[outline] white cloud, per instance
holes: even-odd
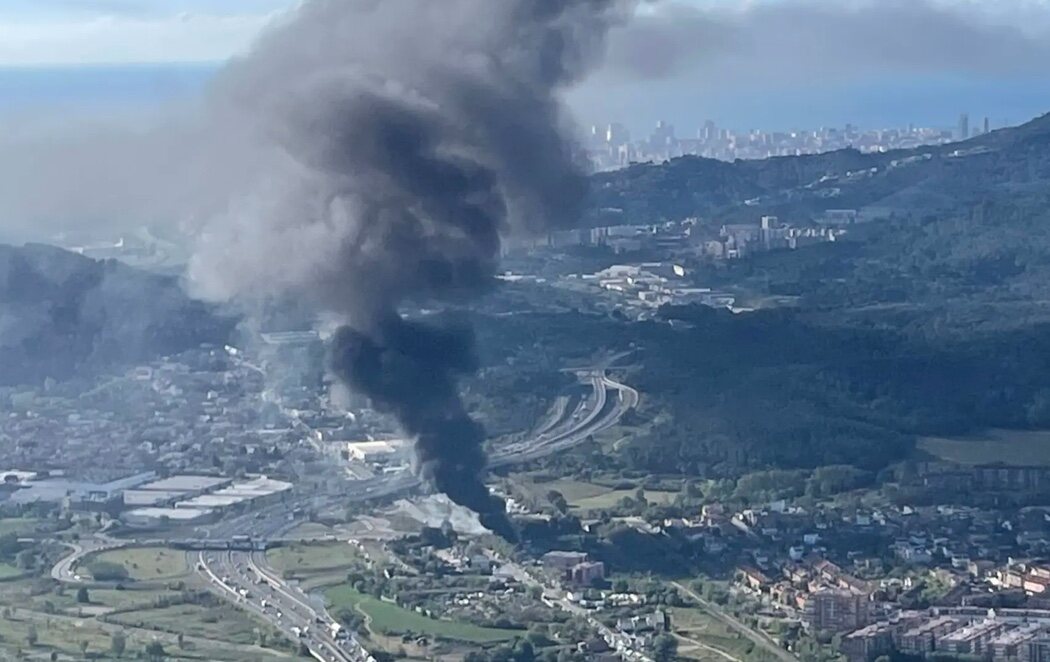
[[[265,26],[275,18],[275,13],[238,15],[186,14],[160,17],[140,17],[113,15],[74,19],[0,20],[0,65],[95,64],[215,61],[225,59],[246,49]]]
[[[298,5],[300,0],[0,0],[0,65],[78,64],[198,61],[222,60],[245,49],[273,17]],[[1050,0],[935,0],[938,5],[962,7],[981,13],[987,20],[1023,28],[1050,25]],[[745,11],[763,6],[774,6],[798,0],[678,0],[702,9],[738,10]],[[807,0],[810,6],[840,9],[849,4],[870,4],[869,0]],[[647,8],[676,5],[675,0],[662,0],[654,5],[642,5]]]

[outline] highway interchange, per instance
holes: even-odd
[[[300,640],[314,658],[327,662],[364,662],[374,659],[352,634],[341,630],[336,636],[335,622],[322,605],[315,604],[298,588],[287,583],[267,565],[264,552],[215,549],[186,552],[190,566],[205,579],[217,594],[261,618],[293,640]],[[611,358],[600,366],[579,372],[580,378],[591,386],[591,393],[580,400],[572,410],[562,404],[555,410],[554,415],[525,440],[505,444],[491,452],[490,466],[501,467],[534,460],[569,449],[617,423],[626,412],[638,405],[639,395],[637,391],[608,377],[606,369],[616,358]],[[291,515],[296,509],[313,501],[309,496],[223,521],[204,529],[205,540],[217,541],[245,537],[255,540],[276,541],[301,522]],[[410,491],[420,485],[420,479],[408,470],[395,475],[348,482],[344,493],[328,499],[331,503],[361,502],[393,496]],[[112,539],[98,538],[79,545],[52,570],[53,578],[66,582],[80,582],[76,567],[81,558],[100,549],[118,545]],[[577,609],[561,597],[554,603],[578,616]],[[599,630],[612,644],[620,647],[614,633]],[[201,542],[202,541],[137,541],[141,544],[152,542],[168,544]],[[525,573],[530,583],[538,581]],[[297,425],[306,427],[296,416]]]

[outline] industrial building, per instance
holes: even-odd
[[[128,526],[143,527],[155,527],[171,525],[198,524],[219,518],[231,511],[242,511],[280,501],[292,488],[292,484],[263,476],[235,482],[230,478],[210,476],[188,476],[175,476],[143,485],[137,489],[124,492],[124,505],[135,507],[123,513],[121,518]]]
[[[223,477],[199,475],[177,475],[147,483],[132,490],[125,490],[124,495],[124,506],[135,507],[166,506],[182,500],[205,494],[230,484],[232,479]]]
[[[21,488],[10,495],[10,501],[18,504],[41,503],[52,503],[73,509],[86,510],[105,510],[115,506],[119,508],[123,493],[127,490],[141,485],[156,478],[155,472],[144,472],[104,483],[86,482],[60,477],[29,480],[21,484]]]
[[[237,482],[214,492],[178,501],[175,505],[176,510],[185,508],[192,509],[221,511],[234,508],[244,509],[260,507],[281,500],[286,492],[292,489],[292,484],[272,479],[263,476],[247,481]]]
[[[350,459],[367,464],[380,464],[386,462],[399,453],[404,442],[396,440],[374,441],[351,442],[347,444],[346,448]]]

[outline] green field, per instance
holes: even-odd
[[[240,644],[249,644],[255,641],[255,630],[261,626],[233,606],[208,607],[192,604],[182,604],[169,607],[124,613],[110,617],[109,620],[128,626],[154,629],[196,637],[218,640]]]
[[[480,644],[504,641],[523,634],[521,631],[486,628],[467,623],[437,620],[363,594],[344,584],[325,591],[326,598],[333,609],[344,607],[356,609],[367,617],[370,628],[383,634],[400,634],[409,632],[463,642]]]
[[[349,568],[360,556],[355,548],[344,542],[333,542],[331,543],[307,544],[296,543],[269,549],[266,554],[267,560],[272,567],[279,572],[297,576],[302,576],[329,570]]]
[[[21,570],[11,565],[3,563],[0,563],[0,580],[19,576],[23,574]]]
[[[131,548],[112,550],[93,555],[86,560],[85,565],[89,567],[92,562],[97,561],[123,565],[127,570],[130,578],[137,581],[167,581],[185,576],[189,571],[185,554],[176,550],[154,547]]]
[[[1017,466],[1026,465],[1041,465],[1050,466],[1050,431],[991,430],[971,437],[957,438],[925,437],[919,440],[918,449],[945,460],[962,464],[1000,464]]]
[[[688,640],[698,642],[704,646],[689,645],[688,641],[680,641],[680,653],[683,658],[697,660],[717,660],[727,662],[727,656],[741,660],[769,661],[776,659],[741,635],[700,609],[690,608],[673,608],[671,613],[674,632]],[[705,646],[722,651],[726,655],[721,655],[702,647]]]
[[[33,532],[37,525],[41,523],[41,520],[30,518],[2,518],[0,521],[0,536],[11,534],[21,535]]]
[[[617,490],[611,487],[588,482],[569,479],[561,479],[548,482],[534,482],[521,486],[536,498],[542,500],[552,491],[560,492],[565,498],[572,510],[585,511],[603,509],[615,507],[625,497],[635,498],[636,489]],[[646,489],[645,496],[648,502],[661,504],[670,503],[679,493]]]
[[[143,647],[155,640],[161,641],[167,653],[165,659],[204,662],[260,662],[292,659],[292,654],[256,646],[256,628],[269,634],[269,645],[284,645],[284,641],[265,624],[255,621],[232,605],[209,607],[189,605],[155,608],[158,599],[178,600],[182,593],[169,590],[145,588],[146,584],[133,584],[126,590],[89,588],[89,604],[76,602],[76,587],[55,586],[51,592],[40,592],[40,582],[35,579],[16,579],[0,583],[0,606],[14,610],[10,618],[0,618],[0,660],[28,659],[47,660],[53,651],[63,660],[82,660],[81,643],[87,642],[87,657],[93,659],[116,660],[109,654],[112,632],[120,630],[126,633],[127,647],[123,659],[142,659]],[[37,636],[36,646],[29,646],[29,633],[35,629]],[[176,637],[179,632],[185,636],[183,648],[179,648]],[[16,652],[20,647],[27,656],[23,658],[17,657]],[[111,613],[113,609],[127,610],[122,613]],[[192,586],[194,580],[191,575],[186,581]]]

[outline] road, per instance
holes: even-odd
[[[218,594],[261,617],[294,640],[302,640],[314,657],[325,662],[368,662],[374,659],[352,636],[333,636],[334,622],[323,608],[314,606],[303,592],[285,582],[267,567],[263,554],[235,551],[188,552],[191,566],[206,579]],[[499,447],[490,456],[490,465],[497,467],[530,461],[569,449],[617,423],[625,412],[639,404],[638,391],[607,377],[606,370],[619,356],[610,358],[597,367],[580,372],[592,385],[592,394],[569,413],[563,400],[553,415],[529,439]],[[229,519],[198,530],[203,537],[228,540],[235,535],[248,535],[257,540],[277,538],[298,523],[287,518],[290,512],[313,501],[309,496]],[[332,498],[332,502],[364,501],[393,496],[415,488],[422,482],[414,474],[405,471],[396,475],[350,482],[345,493]],[[92,538],[70,546],[73,551],[52,568],[52,576],[59,581],[78,582],[83,580],[76,574],[76,565],[85,555],[128,543],[106,538]],[[584,612],[579,614],[586,618],[613,643],[620,640],[615,633]],[[295,425],[313,439],[312,430],[296,415],[292,415]],[[580,608],[561,597],[559,604],[573,613],[581,612]],[[645,661],[645,657],[631,651],[631,659]],[[156,541],[161,545],[173,541]],[[261,372],[259,367],[244,363]]]
[[[593,389],[590,398],[584,399],[575,410],[545,431],[526,440],[508,444],[495,449],[490,456],[489,466],[500,467],[531,461],[570,449],[586,441],[589,437],[615,425],[626,412],[638,405],[640,397],[637,390],[608,378],[605,367],[591,370],[587,377]],[[395,474],[347,483],[344,492],[327,500],[323,505],[366,501],[394,496],[417,488],[422,481],[408,470]],[[270,513],[285,515],[297,505],[307,505],[314,500],[307,498],[295,503],[275,506],[268,509],[265,518],[260,518],[258,512],[242,516],[233,520],[225,520],[204,530],[225,538],[238,534],[252,535],[255,539],[268,537],[260,524],[260,519],[270,520]],[[306,433],[312,432],[306,424],[295,419]],[[608,397],[611,390],[617,392],[613,398]]]
[[[751,628],[737,618],[723,610],[717,605],[707,600],[681,582],[672,582],[672,585],[695,601],[714,618],[729,627],[737,631],[756,645],[784,662],[797,662],[797,658],[782,648],[767,635]]]
[[[548,578],[517,563],[492,553],[492,558],[497,561],[520,582],[528,586],[541,588],[543,592],[543,599],[549,606],[556,607],[570,614],[584,619],[592,629],[600,635],[608,645],[619,652],[625,660],[632,660],[636,662],[653,662],[651,658],[634,648],[629,637],[607,626],[591,612],[572,602],[567,598],[563,588],[555,584]]]
[[[264,619],[290,639],[305,644],[313,657],[324,662],[374,662],[374,658],[352,635],[339,628],[337,635],[333,629],[334,621],[324,609],[314,606],[299,589],[289,585],[265,565],[262,553],[233,551],[188,552],[191,562],[199,573],[205,576],[215,591],[226,599]]]
[[[54,580],[66,583],[78,583],[87,581],[87,578],[81,577],[77,572],[77,568],[81,560],[88,555],[105,550],[118,548],[127,544],[126,542],[99,536],[95,536],[82,539],[72,543],[65,543],[71,550],[69,554],[58,561],[51,569],[51,575]]]

